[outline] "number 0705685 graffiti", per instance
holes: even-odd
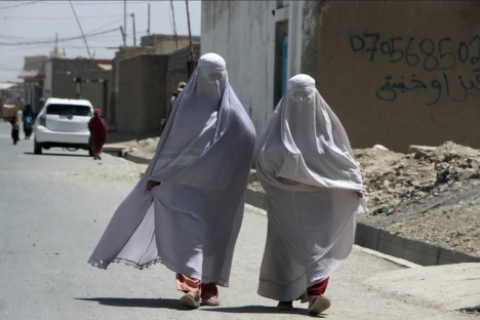
[[[404,38],[400,36],[382,39],[380,33],[365,33],[361,35],[355,34],[350,34],[349,39],[350,47],[353,52],[365,52],[369,53],[369,61],[373,62],[379,55],[387,57],[391,63],[398,63],[403,61],[409,66],[421,66],[425,71],[446,70],[452,68],[458,63],[468,63],[474,65],[480,64],[480,36],[476,35],[466,41],[455,42],[449,37],[445,37],[437,39],[427,38],[415,39],[414,37]]]

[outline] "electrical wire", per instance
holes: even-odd
[[[4,6],[0,7],[0,11],[2,9],[6,9],[19,7],[28,5],[40,3],[45,2],[43,1],[29,1],[31,2],[20,3],[14,4],[16,5]],[[19,1],[14,1],[17,2]]]
[[[36,41],[50,41],[52,37],[44,38],[33,38],[30,36],[14,36],[0,33],[0,39],[5,40],[15,40],[20,41],[22,40],[27,42]],[[95,29],[87,31],[87,33],[98,32],[108,27],[116,24],[122,20],[124,18],[119,18],[107,24]],[[98,39],[100,38],[105,39],[102,37],[98,37]],[[71,20],[71,18],[68,19]],[[110,39],[112,39],[111,36]]]
[[[89,58],[92,58],[89,47],[88,48],[88,43],[86,39],[85,34],[84,34],[82,26],[78,17],[76,13],[76,11],[73,4],[72,0],[69,0],[70,4],[75,17],[83,38],[87,51]]]
[[[75,5],[77,6],[86,5],[117,5],[121,2],[117,1],[87,1],[83,0],[81,1],[75,1]],[[68,2],[56,1],[42,1],[42,4],[51,5],[63,5],[68,4]],[[132,5],[148,3],[150,1],[130,1],[129,0],[128,5]]]
[[[96,28],[95,27],[95,32],[100,31],[101,31],[106,28],[111,26],[117,24],[123,20],[123,16],[122,18],[119,18],[100,27]],[[118,26],[117,29],[118,31]],[[91,30],[90,32],[92,32]]]
[[[0,16],[0,19],[9,20],[44,20],[49,21],[56,22],[60,20],[71,20],[71,18],[69,17],[56,17],[52,16],[48,17],[42,16],[38,17],[32,16]],[[92,16],[87,16],[79,17],[79,19],[84,20],[100,19],[111,18],[116,18],[123,17],[123,15],[120,15],[116,14],[118,15],[114,15]]]
[[[57,40],[34,41],[27,41],[23,42],[11,43],[0,42],[0,45],[11,46],[26,45],[45,44],[49,44],[57,42],[63,42],[81,39],[83,38],[80,34],[80,36],[71,37],[67,38],[61,38]],[[114,32],[118,32],[118,28],[114,28],[116,29],[112,29],[94,33],[84,35],[87,37],[92,37],[98,35],[106,34]]]

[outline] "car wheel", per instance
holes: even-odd
[[[38,143],[36,139],[34,141],[34,154],[37,154],[38,155],[42,154],[42,145]]]

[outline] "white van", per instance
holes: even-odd
[[[87,100],[49,98],[45,103],[42,109],[35,120],[34,131],[35,136],[34,143],[34,154],[41,154],[43,149],[49,149],[53,147],[57,147],[73,149],[81,149],[88,150],[91,156],[90,135],[88,124],[93,114],[93,105]]]

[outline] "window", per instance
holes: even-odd
[[[47,108],[47,114],[50,115],[71,116],[92,116],[91,112],[91,108],[87,106],[72,105],[56,104],[50,104]]]

